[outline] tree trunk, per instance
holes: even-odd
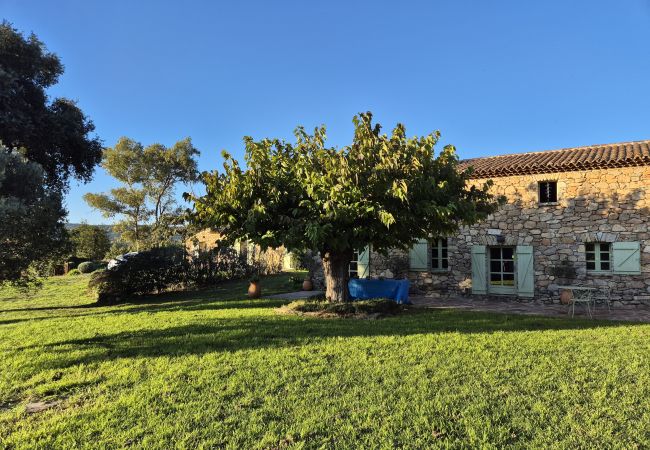
[[[326,289],[326,298],[332,302],[347,302],[350,300],[348,287],[349,275],[349,266],[352,255],[352,251],[346,252],[332,252],[330,251],[325,253],[323,260],[323,268],[325,277]]]

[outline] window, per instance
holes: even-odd
[[[359,253],[358,251],[354,251],[352,258],[349,265],[349,277],[352,278],[357,278],[358,276],[358,269]]]
[[[512,289],[515,285],[515,272],[514,249],[513,247],[491,247],[489,252],[490,264],[490,286],[504,286]]]
[[[611,243],[594,242],[596,243],[585,243],[586,259],[586,267],[588,272],[597,272],[610,271],[611,267],[610,263],[611,247]]]
[[[448,267],[448,244],[446,238],[440,238],[434,239],[431,243],[431,270],[446,270]]]
[[[557,190],[557,181],[545,181],[539,183],[539,203],[555,203],[558,201]]]

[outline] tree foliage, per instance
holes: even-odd
[[[470,170],[458,171],[458,159],[453,146],[446,146],[436,157],[433,149],[439,138],[439,131],[423,137],[407,138],[404,125],[398,124],[389,136],[380,132],[380,125],[372,123],[371,112],[354,117],[355,130],[352,144],[340,150],[325,146],[326,136],[324,127],[317,128],[310,135],[300,126],[295,131],[296,143],[289,143],[276,139],[254,140],[250,137],[244,137],[246,170],[225,151],[224,171],[203,174],[207,194],[201,197],[188,196],[195,201],[194,221],[204,226],[218,229],[230,239],[247,239],[264,247],[311,248],[321,252],[328,286],[327,295],[333,300],[347,300],[347,267],[354,251],[371,244],[374,250],[383,251],[393,248],[406,249],[422,237],[454,233],[460,225],[475,223],[497,209],[498,202],[488,191],[490,185],[474,186],[469,184]]]
[[[0,139],[6,146],[24,149],[25,155],[42,166],[48,186],[61,190],[65,189],[71,176],[89,182],[95,166],[101,161],[101,141],[91,135],[95,127],[72,100],[61,98],[49,99],[46,90],[57,83],[59,77],[63,72],[63,65],[56,55],[47,51],[43,43],[33,34],[25,37],[7,22],[1,22],[0,27]]]
[[[74,256],[81,258],[97,261],[103,259],[111,247],[111,243],[106,229],[98,226],[94,226],[86,224],[82,224],[68,232],[69,233],[73,248]]]
[[[0,143],[0,282],[14,282],[29,281],[25,275],[27,270],[33,263],[45,260],[60,249],[65,247],[67,236],[63,222],[65,211],[61,205],[61,194],[56,190],[44,186],[45,172],[39,164],[32,162],[16,151],[10,151]]]
[[[196,157],[200,154],[187,137],[168,148],[161,144],[155,144],[145,147],[140,143],[128,138],[122,137],[113,148],[106,149],[103,154],[102,167],[123,185],[107,193],[87,194],[83,197],[91,206],[99,210],[106,218],[123,217],[113,229],[135,250],[168,244],[172,238],[182,227],[182,212],[175,202],[175,188],[178,183],[185,184],[195,181],[198,177]]]

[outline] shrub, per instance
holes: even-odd
[[[99,271],[93,274],[88,286],[97,292],[99,303],[108,304],[116,303],[130,297],[162,291],[176,285],[186,282],[187,265],[184,250],[173,247],[157,248],[134,255],[110,270]]]
[[[212,284],[227,280],[238,279],[242,279],[250,276],[255,272],[254,267],[248,264],[245,257],[238,254],[233,248],[227,247],[217,247],[213,249],[199,253],[188,260],[188,267],[185,275],[187,283],[191,283],[197,285],[205,285]]]
[[[82,274],[87,274],[92,272],[101,267],[102,264],[97,262],[90,261],[86,261],[79,264],[77,268]]]
[[[301,289],[303,281],[304,281],[304,277],[300,277],[295,275],[293,275],[289,277],[288,281],[289,285],[293,290],[297,290]]]
[[[164,247],[138,253],[128,257],[111,269],[94,272],[88,285],[98,293],[98,302],[108,304],[117,303],[130,297],[137,296],[189,285],[203,285],[214,284],[226,280],[247,278],[254,273],[253,267],[247,264],[245,257],[241,257],[233,248],[217,248],[189,257],[184,249],[176,247]]]
[[[78,269],[76,268],[69,271],[68,271],[67,275],[70,276],[81,275],[82,272]]]

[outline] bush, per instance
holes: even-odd
[[[304,277],[296,276],[294,275],[289,277],[288,282],[292,290],[298,290],[302,288],[303,280],[304,282]]]
[[[189,257],[184,249],[176,247],[165,247],[142,252],[130,256],[111,269],[94,272],[88,286],[98,293],[98,302],[108,304],[116,303],[132,297],[190,285],[207,285],[229,280],[246,278],[254,273],[253,267],[247,264],[245,258],[240,257],[233,248],[217,248]]]
[[[188,260],[188,265],[186,275],[186,282],[198,285],[203,285],[214,284],[222,281],[236,279],[242,279],[251,276],[255,270],[254,267],[248,264],[245,256],[240,256],[232,247],[217,247],[213,249],[199,253]]]
[[[183,283],[187,281],[187,265],[184,250],[173,247],[157,248],[134,255],[110,270],[99,271],[92,274],[89,287],[98,293],[98,302],[104,304],[113,304],[133,296],[137,296],[162,291]]]
[[[86,274],[91,273],[103,267],[103,264],[100,262],[87,261],[79,264],[77,268],[82,274]]]
[[[70,276],[81,275],[82,272],[78,269],[76,268],[69,271],[68,271],[67,275]]]

